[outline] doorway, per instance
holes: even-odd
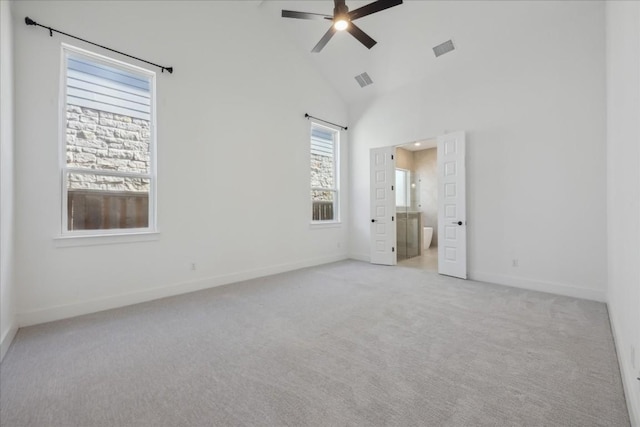
[[[433,138],[410,143],[395,147],[396,171],[396,236],[397,258],[398,265],[434,272],[438,272],[438,186],[437,163],[437,139]]]
[[[405,238],[408,244],[418,242],[418,250],[423,252],[428,235],[422,223],[422,212],[411,203],[411,190],[418,187],[418,183],[411,178],[412,164],[404,165],[402,157],[405,152],[422,151],[428,140],[433,145],[432,139],[412,142],[413,150],[397,150],[395,146],[390,146],[370,149],[370,211],[371,217],[370,240],[370,262],[374,264],[394,265],[398,263],[396,247],[398,245],[396,219],[399,204],[401,213],[406,214],[406,225]],[[431,234],[432,239],[435,231],[437,253],[437,273],[466,280],[467,274],[466,167],[466,138],[464,130],[439,135],[436,139],[437,187],[437,225]],[[400,168],[398,179],[405,182],[400,198],[396,200],[396,167]],[[406,156],[413,162],[413,152]],[[428,207],[420,204],[420,209]],[[410,226],[414,231],[409,234]],[[396,152],[400,156],[396,160]],[[429,183],[424,181],[424,187]],[[412,222],[413,217],[417,223]]]

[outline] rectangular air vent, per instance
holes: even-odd
[[[366,86],[371,85],[373,82],[370,77],[366,72],[363,73],[357,76],[355,76],[355,78],[358,83],[362,88]]]
[[[449,40],[433,48],[434,53],[436,57],[438,57],[449,52],[454,50],[455,48],[454,44],[453,44],[452,40]]]

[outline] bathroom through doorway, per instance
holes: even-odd
[[[402,266],[421,269],[438,273],[438,186],[437,163],[437,138],[413,142],[395,147],[396,209],[396,235],[397,263]]]
[[[435,140],[435,147],[432,139],[413,142],[409,144],[384,146],[370,149],[370,260],[372,264],[393,265],[407,261],[407,265],[419,264],[421,268],[432,269],[437,258],[437,273],[467,280],[466,162],[465,158],[466,136],[464,130],[440,134]],[[422,172],[422,155],[427,155],[433,147],[431,174],[436,179],[429,179],[429,174]],[[396,178],[401,181],[400,188],[396,189]],[[437,248],[437,253],[428,250],[432,248]],[[428,192],[435,187],[437,191]]]

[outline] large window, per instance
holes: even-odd
[[[63,234],[113,234],[155,230],[155,126],[154,109],[155,73],[130,65],[67,46],[63,46],[64,60],[62,86],[64,127],[63,142],[62,180],[63,200]]]
[[[311,184],[312,218],[312,222],[325,222],[329,221],[336,222],[339,220],[338,200],[339,200],[338,189],[338,175],[339,131],[313,123],[311,125],[311,143],[310,147],[311,163]]]

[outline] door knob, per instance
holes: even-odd
[[[463,223],[462,221],[453,221],[452,224],[456,224],[460,226],[464,224]]]
[[[374,223],[378,220],[375,219],[371,219],[371,222]]]

